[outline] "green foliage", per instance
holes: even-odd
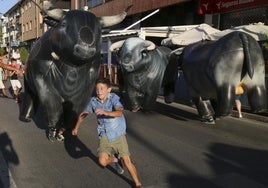
[[[268,50],[268,33],[265,33],[266,37],[266,41],[262,43],[262,47],[266,50]]]
[[[4,49],[2,48],[0,48],[0,56],[4,55]]]
[[[264,42],[262,45],[267,51],[268,49],[268,42]]]
[[[27,61],[29,55],[27,49],[25,47],[21,47],[20,52],[20,58],[23,64]]]

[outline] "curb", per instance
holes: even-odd
[[[248,110],[246,111],[242,109],[242,114],[243,118],[245,118],[254,120],[266,123],[268,123],[268,114],[265,113],[259,114],[252,113],[249,111]],[[157,101],[167,105],[170,105],[176,108],[184,108],[189,110],[190,109],[196,111],[196,113],[197,113],[196,109],[194,105],[183,101],[177,100],[170,104],[166,104],[164,101],[164,97],[160,96],[158,96]],[[231,114],[231,116],[236,117],[238,117],[238,112],[235,110],[233,110]]]

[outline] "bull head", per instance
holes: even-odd
[[[39,6],[35,3],[41,10],[41,13],[44,17],[44,22],[50,26],[55,26],[59,21],[63,19],[66,13],[66,12],[61,9],[55,7],[54,5],[54,1],[43,1],[43,6],[41,7]],[[123,21],[125,18],[127,14],[127,13],[132,6],[133,5],[130,5],[121,13],[117,15],[111,16],[106,16],[98,17],[100,23],[102,27],[109,27],[117,24]]]
[[[153,42],[136,37],[132,37],[134,38],[130,38],[125,41],[119,41],[115,43],[113,43],[110,47],[110,51],[114,51],[122,47],[122,49],[120,52],[120,62],[123,66],[126,71],[131,72],[139,69],[145,65],[150,61],[150,56],[146,56],[148,55],[148,51],[154,50],[155,49],[155,45]]]
[[[113,52],[117,49],[120,49],[123,45],[125,41],[126,40],[121,40],[121,41],[116,42],[111,45],[109,49],[112,53]],[[153,42],[146,40],[144,42],[147,47],[146,49],[149,51],[154,50],[155,48],[155,44]]]

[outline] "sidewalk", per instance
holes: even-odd
[[[263,122],[268,123],[268,112],[264,112],[259,114],[253,113],[248,110],[246,110],[242,109],[242,114],[243,118],[253,119],[254,120]],[[189,110],[194,113],[197,113],[196,109],[194,105],[186,102],[185,101],[181,101],[177,100],[177,101],[166,105],[171,105],[171,106],[186,110]],[[157,101],[165,104],[164,99],[162,96],[159,96],[157,100]],[[235,110],[233,110],[231,116],[236,117],[238,117],[238,112]]]

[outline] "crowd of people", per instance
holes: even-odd
[[[9,98],[6,86],[6,83],[9,79],[12,89],[11,95],[13,99],[14,97],[15,102],[19,103],[20,101],[20,93],[22,90],[22,85],[19,79],[19,77],[23,75],[23,71],[22,64],[20,57],[19,48],[12,50],[11,54],[6,51],[4,51],[3,55],[0,56],[0,86],[2,97]]]

